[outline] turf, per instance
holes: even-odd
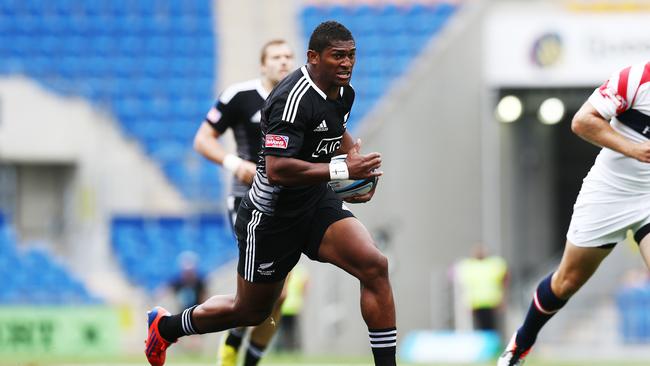
[[[142,357],[135,355],[108,360],[88,359],[32,359],[0,360],[0,366],[126,366],[147,365],[146,360]],[[282,365],[293,366],[372,366],[371,360],[367,358],[337,358],[325,356],[321,357],[312,357],[288,355],[269,355],[259,366],[278,366]],[[567,361],[539,359],[532,358],[527,361],[526,366],[642,366],[647,366],[648,362],[620,360],[599,361],[595,360]],[[170,355],[165,366],[215,366],[216,362],[213,357],[179,355]],[[399,366],[495,366],[497,362],[467,364],[429,363],[416,364],[399,362]]]

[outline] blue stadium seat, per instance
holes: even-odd
[[[127,0],[112,0],[107,2],[93,2],[96,4],[90,4],[90,7],[94,7],[93,13],[100,14],[109,14],[117,17],[122,16],[134,13],[129,6],[134,2]]]
[[[220,216],[202,216],[200,217],[167,217],[140,219],[124,217],[117,217],[112,220],[111,228],[112,232],[112,246],[118,262],[131,282],[149,291],[154,290],[167,282],[177,267],[177,259],[180,253],[186,250],[191,250],[200,253],[199,269],[207,273],[217,268],[224,263],[236,257],[237,253],[233,238],[226,226],[226,220]]]
[[[349,9],[350,16],[348,25],[350,29],[356,37],[362,37],[368,34],[373,33],[376,29],[375,22],[377,15],[377,8],[366,4],[362,4],[353,7]]]
[[[0,290],[0,304],[68,304],[73,303],[82,304],[92,300],[95,303],[100,300],[89,295],[83,284],[73,278],[64,266],[53,258],[52,254],[45,250],[37,247],[31,247],[27,250],[16,250],[16,241],[11,227],[3,217],[0,221],[0,278],[7,279]],[[67,296],[66,288],[70,282],[76,282],[76,291],[85,296]]]
[[[12,25],[14,29],[13,30],[17,33],[28,36],[32,36],[37,35],[41,32],[42,24],[38,18],[30,14],[25,14],[25,15],[14,17]],[[6,19],[2,19],[2,21],[6,21]]]

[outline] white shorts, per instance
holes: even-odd
[[[624,240],[629,229],[635,233],[641,228],[650,223],[650,193],[640,193],[620,190],[606,183],[592,171],[585,179],[576,201],[570,225],[567,234],[567,239],[576,246],[585,247],[596,247],[608,244],[615,244]]]

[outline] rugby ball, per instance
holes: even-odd
[[[339,198],[343,199],[354,196],[363,195],[371,191],[376,185],[378,181],[378,177],[373,177],[369,178],[356,180],[352,179],[342,180],[333,180],[329,181],[329,185]],[[347,155],[343,154],[344,155],[338,155],[332,158],[332,161],[340,160],[344,161]]]

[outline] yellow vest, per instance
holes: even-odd
[[[301,310],[304,300],[304,290],[308,277],[306,269],[301,265],[297,265],[291,272],[287,280],[287,292],[286,297],[281,309],[282,315],[297,315]]]
[[[500,257],[492,256],[481,260],[474,258],[465,259],[460,262],[458,266],[457,275],[466,297],[472,309],[489,308],[497,307],[503,301],[504,291],[503,284],[507,271],[507,266],[504,260]]]

